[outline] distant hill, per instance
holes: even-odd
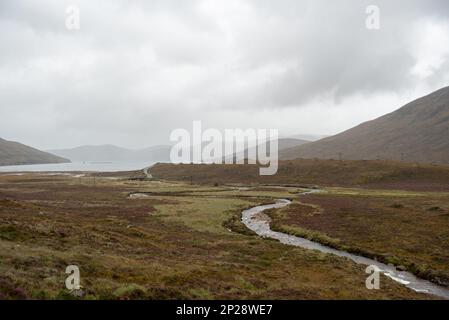
[[[112,161],[117,162],[130,161],[134,161],[138,162],[142,161],[155,162],[160,162],[169,161],[170,157],[170,146],[155,146],[138,150],[133,150],[111,145],[103,145],[99,146],[82,146],[70,149],[52,150],[50,152],[59,156],[67,158],[74,162],[95,162]]]
[[[295,147],[303,145],[308,143],[311,141],[301,140],[303,139],[285,138],[280,138],[278,141],[278,151],[284,150]],[[254,147],[256,148],[246,149],[243,151],[238,153],[238,154],[241,158],[243,153],[244,153],[244,158],[247,158],[249,153],[253,152],[253,153],[258,151],[258,147]],[[269,150],[267,150],[267,153],[269,153]]]
[[[278,151],[279,151],[291,148],[298,146],[303,145],[310,142],[302,139],[290,138],[279,138],[278,143]],[[246,149],[242,151],[235,153],[234,154],[234,158],[237,154],[239,157],[239,159],[246,159],[250,158],[249,154],[250,155],[255,153],[257,156],[258,149],[258,145],[254,148]],[[226,154],[225,157],[227,159],[232,159],[232,154]],[[270,154],[269,149],[268,145],[266,150],[267,154]],[[205,146],[208,143],[204,143]]]
[[[135,152],[137,158],[142,160],[145,161],[150,160],[153,162],[170,162],[170,152],[172,147],[168,145],[161,145],[157,146],[154,146],[143,149],[137,150]]]
[[[133,150],[112,145],[101,145],[99,146],[82,146],[70,149],[50,150],[48,151],[54,154],[69,159],[73,162],[104,162],[109,161],[120,162],[124,161],[147,162],[170,162],[170,156],[171,146],[167,145],[155,146],[143,149]],[[301,145],[310,142],[299,139],[287,138],[285,139],[279,139],[279,150],[285,149]],[[204,146],[208,144],[205,142]]]
[[[302,134],[298,134],[296,135],[290,136],[287,138],[296,139],[297,139],[310,142],[319,140],[328,137],[325,135],[320,135]]]
[[[280,138],[278,142],[278,148],[279,150],[283,150],[299,146],[304,145],[308,143],[312,140],[308,140],[296,138]]]
[[[104,145],[100,146],[82,146],[70,149],[52,150],[48,151],[59,156],[67,158],[74,162],[92,161],[96,162],[105,161],[124,161],[129,159],[129,155],[132,151],[127,149],[111,145]]]
[[[280,159],[312,158],[358,160],[372,160],[376,159],[391,160],[402,160],[410,162],[435,163],[449,164],[449,86],[406,105],[399,110],[363,124],[342,133],[315,142],[281,151]]]
[[[60,163],[66,163],[71,161],[64,158],[45,152],[30,147],[17,142],[8,141],[0,138],[0,166],[15,165],[39,164]]]

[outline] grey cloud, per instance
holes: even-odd
[[[0,136],[11,138],[46,148],[57,148],[87,143],[116,143],[131,146],[165,143],[171,129],[189,125],[189,120],[200,119],[229,126],[239,122],[234,113],[268,112],[266,116],[257,116],[264,126],[277,110],[294,109],[295,114],[324,97],[329,98],[326,102],[346,109],[345,102],[355,95],[375,97],[388,93],[401,94],[423,85],[433,89],[442,86],[448,79],[448,57],[431,76],[424,79],[410,73],[416,62],[417,29],[423,20],[443,25],[448,23],[449,5],[447,1],[409,1],[405,4],[387,0],[367,1],[351,0],[334,2],[328,1],[265,0],[191,1],[162,0],[144,1],[98,0],[60,1],[2,0],[0,4],[0,128]],[[64,25],[66,6],[78,2],[81,9],[81,31],[69,32]],[[365,9],[368,4],[377,4],[381,10],[381,30],[369,32],[365,27]],[[317,134],[325,130],[317,124]]]

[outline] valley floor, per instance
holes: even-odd
[[[65,287],[67,265],[79,265],[81,275],[82,295],[84,299],[428,299],[432,297],[414,292],[382,275],[381,290],[367,290],[365,284],[366,277],[365,268],[345,259],[284,245],[277,242],[260,238],[247,229],[239,220],[243,209],[284,197],[297,198],[300,190],[294,187],[284,188],[265,187],[249,188],[198,186],[182,183],[130,180],[119,176],[109,177],[28,174],[15,176],[2,174],[0,178],[0,299],[57,299],[74,298]],[[288,224],[297,222],[294,217]],[[139,192],[147,195],[132,195]]]
[[[421,277],[449,287],[449,192],[416,192],[410,191],[327,188],[325,192],[301,197],[290,206],[279,211],[269,214],[273,220],[272,225],[274,229],[303,237],[343,250],[375,258],[386,263],[390,263],[405,269]]]

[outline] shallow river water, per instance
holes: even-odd
[[[324,253],[331,254],[341,257],[347,258],[358,264],[369,266],[376,266],[380,272],[397,282],[402,284],[415,291],[434,295],[442,298],[449,299],[449,289],[419,278],[408,272],[398,270],[393,266],[384,264],[375,260],[356,255],[328,247],[306,239],[271,230],[270,225],[270,219],[263,211],[274,208],[281,208],[288,205],[292,202],[288,200],[279,200],[274,204],[264,205],[251,208],[242,212],[242,222],[250,229],[262,237],[275,239],[286,245],[290,245],[312,250],[317,250]]]

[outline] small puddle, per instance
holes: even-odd
[[[270,218],[262,211],[275,208],[281,208],[288,205],[292,202],[288,200],[279,200],[274,204],[264,205],[251,208],[242,212],[242,222],[250,229],[262,237],[275,239],[286,245],[297,246],[306,249],[313,250],[317,250],[324,253],[331,254],[341,257],[347,258],[358,264],[368,266],[372,265],[377,267],[381,273],[395,281],[417,292],[429,294],[444,298],[449,300],[449,289],[426,280],[418,278],[411,273],[397,270],[394,266],[384,264],[375,260],[356,255],[329,247],[320,244],[306,239],[274,231],[270,229]],[[319,190],[312,190],[303,194],[319,192]]]
[[[133,199],[145,199],[150,198],[150,195],[149,194],[141,193],[133,193],[128,195],[128,198]]]

